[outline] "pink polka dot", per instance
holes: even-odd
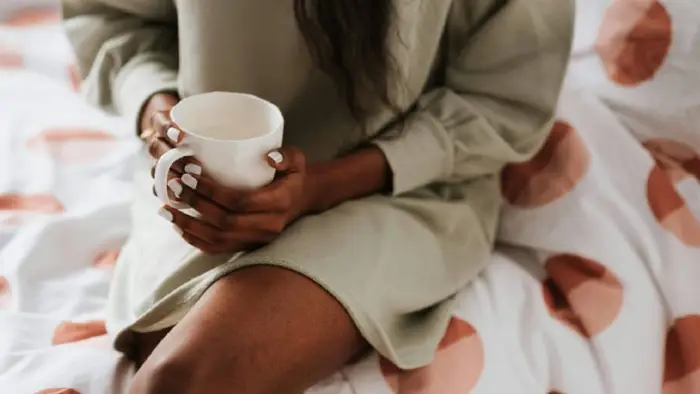
[[[585,145],[572,126],[567,123],[560,121],[555,124],[549,137],[540,151],[528,162],[508,165],[502,172],[502,193],[505,199],[512,205],[525,208],[541,207],[562,197],[572,190],[581,180],[587,172],[590,164],[590,155]]]
[[[596,45],[596,49],[604,65],[610,79],[621,86],[634,86],[652,79],[658,72],[662,66],[670,50],[673,30],[671,17],[663,4],[652,0],[615,0],[607,12],[602,23]]]
[[[60,345],[68,343],[79,342],[88,339],[105,335],[107,333],[105,323],[102,319],[97,321],[92,321],[79,323],[75,322],[64,322],[58,325],[54,331],[52,342],[53,345]]]
[[[27,142],[28,149],[33,150],[38,150],[42,148],[48,148],[49,152],[58,162],[65,163],[73,163],[80,164],[100,159],[112,151],[115,147],[115,139],[113,135],[107,132],[97,130],[77,128],[53,128],[44,131]]]
[[[47,215],[61,213],[64,209],[61,203],[53,196],[49,194],[35,194],[27,195],[11,193],[9,194],[0,194],[0,212],[2,212],[4,217],[0,222],[0,226],[17,226],[25,224],[38,215],[36,214]]]
[[[644,147],[648,150],[658,165],[666,174],[670,178],[672,183],[676,184],[690,177],[694,177],[700,181],[700,158],[696,152],[689,146],[683,143],[677,141],[666,139],[652,139],[643,143]]]
[[[700,315],[689,315],[676,320],[668,332],[666,340],[663,386],[663,394],[681,394],[700,393]]]
[[[380,359],[380,368],[390,389],[396,394],[462,394],[469,393],[477,384],[484,369],[485,357],[483,344],[474,327],[455,316],[450,323],[437,352],[433,363],[426,367],[410,371],[402,371],[385,359]]]
[[[652,168],[647,181],[647,198],[649,207],[653,215],[661,226],[675,236],[686,245],[694,247],[700,247],[700,224],[676,189],[674,183],[682,180],[689,176],[689,171],[698,172],[698,162],[696,158],[690,158],[686,160],[678,160],[678,157],[673,157],[667,154],[671,150],[662,151],[659,144],[651,145],[651,153],[655,156],[657,164]]]
[[[543,296],[552,316],[581,334],[589,338],[599,334],[609,327],[615,321],[621,309],[623,297],[623,288],[621,282],[607,269],[601,264],[592,260],[571,254],[554,255],[547,260],[545,267],[550,277],[543,285]]]
[[[64,211],[62,204],[53,196],[49,194],[30,194],[26,195],[14,193],[10,193],[8,194],[0,194],[0,211],[24,211],[48,213],[59,213]]]
[[[10,283],[8,279],[4,276],[0,276],[0,309],[5,308],[9,305],[10,301],[11,293]]]
[[[92,266],[99,268],[112,268],[115,266],[120,254],[120,250],[113,250],[115,251],[110,251],[99,254],[95,259]]]
[[[76,65],[71,65],[68,69],[68,75],[71,86],[73,90],[77,92],[80,91],[82,82],[82,78]]]
[[[0,70],[5,69],[19,69],[24,67],[24,58],[21,52],[11,47],[5,46],[0,43]]]
[[[52,8],[38,7],[32,7],[28,8],[24,8],[10,15],[1,23],[7,26],[14,27],[24,27],[47,24],[51,24],[60,22],[60,13],[56,10]]]

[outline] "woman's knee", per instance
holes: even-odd
[[[179,394],[234,392],[238,394],[284,394],[302,391],[310,385],[334,372],[366,346],[344,308],[329,294],[314,282],[295,272],[273,267],[256,267],[238,271],[214,284],[188,314],[163,340],[137,374],[132,394],[170,393]]]

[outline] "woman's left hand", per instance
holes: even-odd
[[[197,164],[186,165],[185,172],[181,178],[171,180],[168,185],[178,199],[198,212],[202,217],[196,218],[170,207],[163,207],[160,213],[165,219],[171,221],[188,243],[209,254],[231,253],[253,249],[267,244],[275,238],[293,221],[305,212],[308,198],[305,156],[301,150],[294,148],[283,148],[269,154],[266,159],[269,165],[276,169],[278,175],[273,182],[262,188],[249,191],[238,190],[221,185],[205,175]]]

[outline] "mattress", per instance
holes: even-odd
[[[416,371],[402,371],[375,354],[349,366],[309,391],[315,394],[480,394],[503,393],[544,394],[700,394],[700,23],[700,5],[682,0],[587,0],[578,4],[576,40],[557,121],[541,151],[528,162],[506,166],[501,176],[504,207],[496,251],[484,272],[457,296],[454,316],[432,364]],[[132,169],[145,159],[145,151],[122,120],[87,105],[81,98],[71,50],[58,24],[58,7],[54,0],[16,0],[0,3],[0,324],[0,394],[79,394],[126,393],[134,367],[109,345],[104,326],[104,310],[114,264],[129,231],[130,178]]]

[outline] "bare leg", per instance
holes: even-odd
[[[220,280],[210,288],[189,314],[165,336],[135,376],[131,389],[132,394],[166,393],[171,394],[212,394],[223,393],[246,394],[298,394],[335,372],[367,347],[346,311],[335,299],[312,281],[294,272],[279,268],[263,266],[240,270]],[[143,351],[148,351],[145,339]]]

